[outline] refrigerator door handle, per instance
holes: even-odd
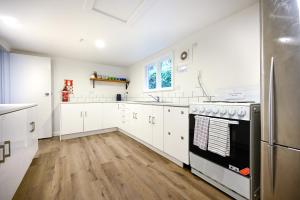
[[[273,194],[274,191],[274,146],[269,145],[269,162],[270,178],[270,187]]]
[[[271,60],[270,72],[269,83],[269,145],[273,145],[274,143],[274,58],[272,55]]]
[[[270,174],[271,190],[273,193],[274,189],[274,145],[273,147],[274,143],[274,58],[272,55],[271,60],[270,72],[269,83],[269,126],[269,166]]]

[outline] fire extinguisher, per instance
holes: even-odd
[[[68,102],[69,100],[69,92],[67,88],[67,87],[66,85],[62,91],[62,102]]]

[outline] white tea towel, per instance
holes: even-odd
[[[195,122],[194,133],[193,144],[203,150],[207,150],[208,134],[208,130],[210,118],[209,117],[199,116],[195,116]]]
[[[220,155],[224,157],[229,156],[230,156],[230,130],[229,125],[230,121],[228,120],[221,119],[215,118],[211,118],[210,121],[209,127],[208,146],[208,150],[212,152]]]

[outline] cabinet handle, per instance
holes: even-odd
[[[87,117],[87,111],[85,111],[85,117]]]
[[[184,114],[184,111],[181,111],[181,114]]]
[[[11,142],[9,141],[4,141],[4,157],[10,157],[11,155]]]
[[[138,119],[137,116],[138,113],[135,113],[135,119]]]
[[[132,116],[132,118],[135,119],[135,113],[133,111]]]
[[[35,131],[35,122],[31,122],[30,124],[32,128],[31,129],[30,131],[31,133]]]
[[[170,109],[168,109],[168,112],[170,112]]]
[[[169,133],[168,131],[168,135],[171,135],[170,131]]]
[[[4,145],[0,145],[0,152],[1,150],[0,155],[0,163],[4,163],[5,161],[5,150]]]
[[[181,136],[181,140],[184,140],[184,138],[185,137]]]
[[[155,122],[155,117],[152,117],[152,123],[154,126]]]
[[[84,116],[83,115],[83,112],[81,110],[80,117]]]

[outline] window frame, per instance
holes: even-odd
[[[168,91],[173,90],[174,86],[174,57],[172,53],[169,53],[162,56],[157,59],[153,60],[147,64],[145,65],[144,70],[145,74],[144,79],[144,92],[151,92]],[[167,59],[171,59],[171,87],[163,88],[162,89],[161,74],[162,69],[161,65],[162,61],[166,60]],[[149,65],[155,66],[156,64],[157,68],[156,83],[156,88],[154,89],[149,89],[148,70],[148,66],[151,66]]]

